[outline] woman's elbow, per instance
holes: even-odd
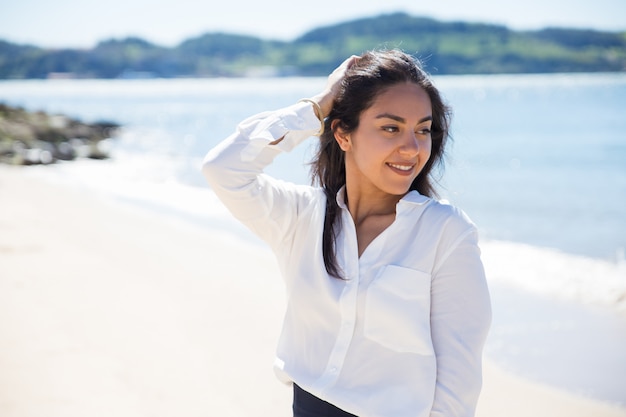
[[[208,154],[203,160],[201,166],[201,171],[206,180],[210,183],[214,180],[217,175],[217,166],[212,159],[208,158]]]
[[[225,178],[225,171],[227,171],[227,168],[224,163],[221,163],[221,159],[219,157],[219,153],[214,150],[210,150],[205,156],[202,162],[201,167],[201,171],[203,175],[207,181],[210,185],[214,185],[221,179]]]

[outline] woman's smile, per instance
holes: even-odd
[[[415,164],[409,164],[391,163],[387,163],[387,167],[388,166],[397,173],[404,176],[409,175],[411,175],[412,171],[415,166]]]

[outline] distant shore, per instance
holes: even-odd
[[[348,56],[383,47],[399,47],[423,59],[426,69],[434,74],[492,74],[582,72],[626,72],[626,40],[625,33],[571,28],[547,28],[529,31],[515,30],[500,25],[470,22],[449,22],[397,12],[352,20],[315,28],[290,41],[269,40],[247,35],[212,32],[187,39],[173,47],[161,46],[140,38],[105,39],[90,49],[47,49],[29,45],[18,45],[0,40],[0,55],[10,56],[8,60],[0,60],[0,79],[65,78],[144,78],[277,76],[326,76]]]
[[[275,379],[270,366],[284,306],[283,288],[270,252],[221,231],[201,229],[181,219],[104,199],[99,194],[46,180],[29,172],[27,167],[0,166],[0,265],[0,415],[14,417],[38,415],[72,417],[124,416],[236,416],[255,415],[290,416],[291,391]],[[502,370],[486,358],[484,386],[476,417],[626,417],[626,409],[573,395],[559,389],[531,382]]]

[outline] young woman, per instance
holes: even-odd
[[[399,50],[369,52],[347,60],[328,77],[327,87],[317,95],[280,110],[259,114],[241,122],[236,132],[207,154],[202,169],[211,187],[232,213],[273,248],[287,287],[288,303],[274,366],[280,379],[294,385],[294,417],[357,415],[363,417],[473,416],[481,385],[481,354],[492,315],[475,227],[462,211],[434,199],[432,171],[441,162],[448,133],[449,113],[433,83],[416,60]],[[319,150],[312,168],[318,187],[295,185],[269,177],[261,172],[280,152],[287,152],[312,135],[320,137]]]

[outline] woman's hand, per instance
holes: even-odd
[[[345,74],[346,70],[352,66],[359,58],[358,56],[354,55],[347,59],[328,76],[326,87],[322,92],[312,97],[311,99],[318,103],[322,111],[322,119],[328,116],[333,106],[334,100],[339,90],[340,86]]]

